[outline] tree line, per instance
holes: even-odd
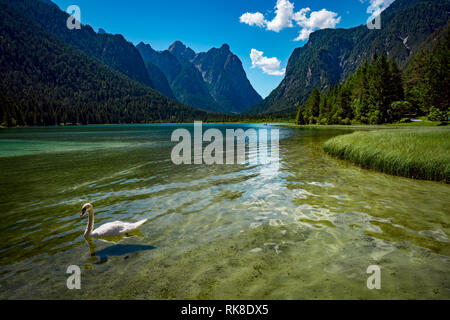
[[[312,92],[304,105],[298,107],[296,120],[297,124],[378,124],[405,121],[414,116],[427,116],[431,120],[441,120],[448,118],[450,103],[450,32],[447,33],[443,40],[437,43],[433,50],[427,52],[422,50],[413,57],[406,69],[403,73],[393,59],[388,59],[384,51],[379,55],[375,53],[370,63],[367,61],[345,81],[322,93],[316,87]]]

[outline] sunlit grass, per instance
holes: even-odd
[[[324,150],[334,156],[351,161],[363,167],[377,170],[386,173],[419,179],[443,181],[450,182],[450,130],[446,128],[423,128],[421,129],[400,129],[369,131],[359,131],[351,134],[338,136],[327,141],[324,145]]]

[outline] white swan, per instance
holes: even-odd
[[[106,237],[123,236],[135,231],[143,224],[148,220],[144,219],[135,223],[129,223],[118,221],[107,223],[94,230],[94,212],[93,207],[90,203],[86,203],[82,208],[80,215],[81,218],[87,210],[89,217],[87,227],[84,233],[85,237],[93,237],[97,238]]]

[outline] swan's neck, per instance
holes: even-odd
[[[85,235],[91,234],[94,229],[94,212],[92,208],[88,210],[88,222],[87,227],[85,233]]]

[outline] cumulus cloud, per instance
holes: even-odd
[[[392,4],[395,0],[369,0],[370,4],[368,8],[367,9],[367,13],[370,13],[372,18],[374,18],[379,15],[380,15],[382,11],[383,11]]]
[[[310,8],[304,8],[297,12],[295,12],[293,3],[288,0],[277,0],[275,8],[275,17],[271,20],[266,20],[263,14],[259,12],[253,13],[247,12],[240,17],[240,22],[245,23],[251,26],[265,27],[268,30],[278,32],[286,28],[290,28],[294,26],[294,21],[301,28],[298,36],[294,41],[307,40],[312,32],[318,29],[329,28],[334,28],[340,22],[341,18],[338,14],[325,9],[311,12]],[[373,1],[383,1],[387,2],[392,0],[370,0]],[[307,15],[309,12],[309,18]]]
[[[280,69],[280,62],[276,57],[270,58],[268,58],[264,56],[264,52],[256,50],[257,49],[251,49],[250,57],[252,62],[252,68],[256,68],[256,67],[260,69],[265,73],[271,75],[277,76],[281,76],[285,75],[286,68]]]
[[[306,13],[310,12],[310,8],[306,8],[295,14],[294,19],[301,28],[302,28],[299,35],[295,40],[297,41],[301,40],[302,41],[308,39],[310,34],[315,30],[320,29],[331,28],[335,28],[340,21],[342,17],[338,17],[338,14],[324,9],[317,11],[312,12],[308,18]]]
[[[293,27],[292,20],[294,13],[294,5],[287,0],[278,0],[275,7],[275,11],[276,17],[272,20],[267,22],[267,30],[278,32],[285,28]]]
[[[240,22],[243,23],[253,26],[255,25],[259,27],[264,27],[266,23],[265,19],[263,14],[258,12],[254,13],[249,13],[247,12],[240,17]]]

